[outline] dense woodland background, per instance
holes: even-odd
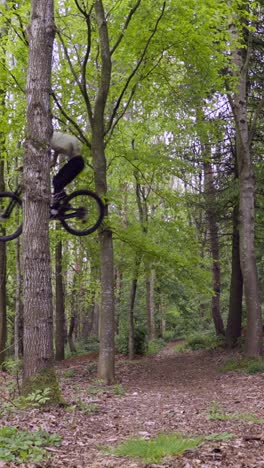
[[[29,377],[51,364],[53,350],[32,365],[32,356],[54,338],[55,359],[63,361],[66,351],[99,350],[98,375],[108,383],[114,382],[114,349],[132,357],[170,340],[195,334],[214,334],[230,347],[242,344],[249,355],[262,355],[262,323],[264,280],[263,230],[264,226],[263,99],[263,1],[175,0],[142,0],[105,1],[57,0],[54,5],[56,32],[53,47],[51,89],[44,90],[50,99],[53,128],[76,135],[80,139],[86,168],[68,190],[78,187],[93,189],[105,200],[107,211],[103,227],[93,235],[83,238],[70,236],[53,223],[49,224],[53,317],[53,327],[43,328],[49,337],[36,338],[34,350],[30,348],[37,324],[50,319],[49,314],[31,307],[29,294],[38,295],[38,280],[25,287],[23,273],[33,239],[29,217],[25,218],[26,237],[0,245],[0,363],[11,357],[23,358],[23,335],[24,309],[27,328],[32,324],[24,365],[24,376]],[[48,35],[50,31],[42,16],[32,14],[38,2],[2,0],[0,4],[0,190],[14,190],[21,176],[25,184],[24,206],[27,211],[27,183],[44,167],[44,156],[39,156],[38,169],[31,166],[28,150],[33,134],[28,110],[30,85],[38,75],[29,74],[28,60],[35,41],[27,26],[38,20]],[[23,177],[15,169],[22,163],[25,167]],[[42,230],[48,229],[44,211]],[[53,2],[41,2],[52,10]],[[26,138],[26,149],[20,142]]]

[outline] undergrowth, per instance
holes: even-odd
[[[246,373],[246,374],[250,374],[263,373],[264,371],[264,359],[260,357],[254,357],[238,356],[240,357],[235,357],[228,360],[225,363],[220,369],[222,372],[226,372],[230,371]]]
[[[44,447],[50,446],[52,445],[59,446],[61,442],[61,437],[55,434],[52,435],[42,431],[33,432],[21,431],[14,427],[5,426],[5,427],[0,428],[0,460],[8,462],[23,463],[40,463],[48,456],[48,452]]]
[[[205,349],[208,350],[213,350],[223,346],[224,341],[223,337],[216,336],[215,334],[193,334],[186,338],[186,342],[184,344],[180,344],[175,347],[175,351],[180,352],[184,352],[192,350],[192,351],[197,350]]]
[[[209,410],[209,414],[208,419],[211,420],[223,421],[232,420],[243,421],[257,423],[262,424],[264,423],[264,419],[263,418],[259,418],[257,415],[249,413],[226,413],[218,403],[214,403],[210,408]]]
[[[136,459],[138,458],[142,459],[145,463],[160,463],[165,456],[182,455],[187,450],[192,450],[196,448],[206,441],[215,440],[222,440],[232,438],[234,435],[227,433],[219,434],[215,434],[208,436],[197,436],[193,437],[187,436],[177,433],[171,434],[159,434],[157,437],[147,440],[140,438],[133,438],[122,443],[116,448],[110,450],[110,453],[119,456],[131,457]]]

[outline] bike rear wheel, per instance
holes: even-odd
[[[63,204],[64,213],[59,218],[65,230],[74,235],[79,236],[84,236],[92,233],[101,225],[104,215],[104,204],[97,194],[88,190],[80,190],[74,192],[66,198]]]
[[[22,211],[22,201],[18,196],[11,192],[4,192],[0,194],[0,241],[8,241],[12,240],[16,238],[21,234],[22,230],[22,222],[23,218]]]

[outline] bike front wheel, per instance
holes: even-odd
[[[60,220],[65,230],[74,235],[79,236],[84,236],[92,233],[101,225],[104,215],[104,204],[97,194],[88,190],[80,190],[74,192],[66,198],[63,204],[64,211],[63,216],[59,217]]]
[[[18,196],[11,192],[4,192],[0,194],[0,241],[8,241],[12,240],[16,238],[21,234],[22,230],[22,222],[23,218],[22,211],[22,201]]]

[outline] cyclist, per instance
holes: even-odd
[[[54,191],[52,201],[51,210],[58,210],[59,206],[66,196],[64,189],[69,183],[73,181],[78,174],[84,169],[84,160],[81,155],[80,144],[79,140],[75,136],[55,131],[51,139],[51,147],[53,151],[53,159],[52,157],[51,167],[55,166],[59,155],[61,155],[69,160],[67,162],[54,177],[52,182],[53,182]]]

